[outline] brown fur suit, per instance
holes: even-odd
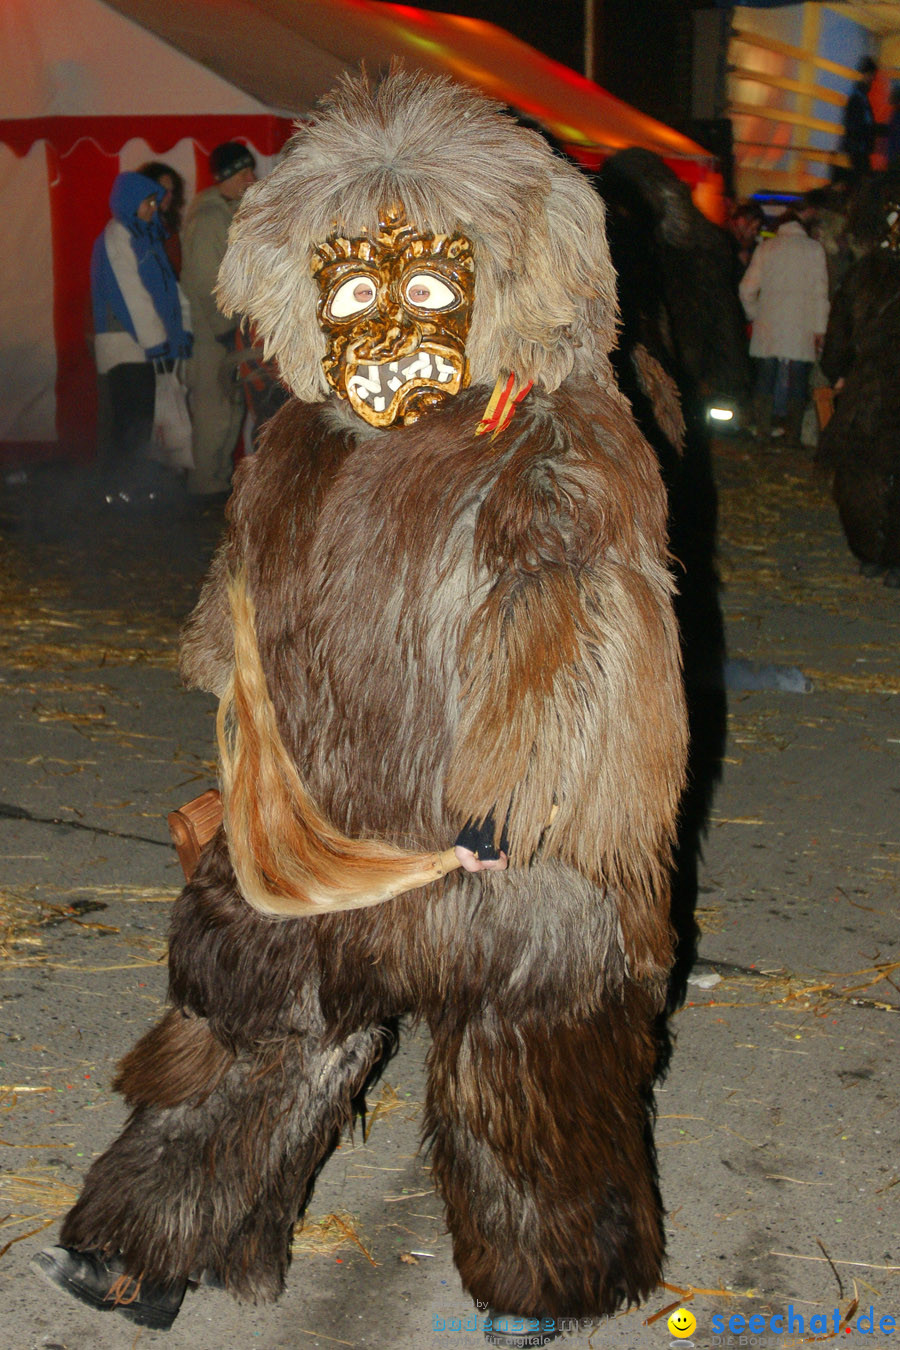
[[[281,738],[319,809],[342,831],[415,849],[445,848],[468,818],[509,818],[510,870],[452,877],[373,907],[274,921],[248,906],[237,887],[224,831],[215,838],[174,909],[170,954],[172,1009],[123,1061],[117,1082],[135,1110],[123,1134],[95,1164],[61,1237],[66,1245],[122,1252],[128,1270],[168,1279],[207,1269],[240,1298],[271,1299],[282,1291],[292,1232],[317,1174],[390,1045],[390,1028],[403,1014],[426,1019],[432,1033],[425,1130],[463,1284],[477,1300],[524,1315],[593,1315],[647,1295],[659,1280],[664,1241],[650,1130],[655,1025],[669,969],[668,864],[685,754],[684,718],[665,538],[666,503],[655,461],[609,371],[615,307],[600,201],[578,174],[485,100],[454,85],[396,73],[374,90],[364,80],[347,82],[270,177],[246,194],[219,282],[226,302],[252,317],[296,395],[269,424],[258,454],[240,468],[225,539],[185,637],[187,679],[222,694],[233,662],[225,578],[242,568],[255,604],[258,646]],[[409,218],[436,230],[462,229],[474,243],[476,299],[469,339],[471,386],[410,426],[371,429],[324,385],[309,251],[334,228],[373,230],[384,195],[403,200]],[[508,369],[536,383],[508,428],[495,438],[473,434],[498,375]]]
[[[832,383],[842,378],[846,381],[835,401],[833,416],[821,433],[818,460],[834,472],[833,492],[848,545],[861,563],[897,571],[896,584],[900,584],[900,445],[897,438],[900,419],[900,387],[898,349],[900,342],[900,248],[875,248],[851,267],[833,301],[821,361],[823,370]]]

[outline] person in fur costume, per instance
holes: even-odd
[[[225,536],[185,634],[182,662],[188,682],[219,694],[224,822],[175,905],[170,938],[170,1008],[123,1060],[115,1083],[133,1110],[124,1132],[93,1165],[55,1248],[36,1259],[44,1274],[80,1297],[149,1325],[170,1325],[188,1282],[215,1281],[241,1300],[274,1300],[283,1290],[293,1232],[321,1168],[392,1048],[399,1018],[424,1018],[432,1034],[424,1128],[463,1286],[494,1313],[546,1319],[599,1316],[649,1295],[659,1281],[665,1245],[651,1134],[656,1025],[673,951],[668,912],[670,851],[683,781],[685,721],[660,472],[610,371],[616,315],[602,204],[586,180],[491,102],[449,81],[394,71],[380,83],[347,77],[266,180],[249,189],[234,222],[218,288],[222,305],[252,321],[294,395],[267,425],[258,454],[239,467]]]
[[[633,352],[639,344],[673,374],[683,397],[686,418],[704,417],[708,402],[725,398],[739,404],[749,397],[751,379],[745,334],[745,320],[734,281],[734,257],[727,233],[704,216],[693,202],[689,189],[658,155],[636,146],[611,154],[597,175],[596,184],[606,204],[610,238],[626,332],[625,347]]]
[[[688,786],[682,797],[672,883],[672,917],[676,935],[676,958],[669,989],[670,1008],[683,999],[700,935],[695,920],[698,890],[698,866],[726,741],[725,638],[717,563],[717,499],[707,406],[723,397],[738,405],[748,402],[751,380],[744,319],[734,278],[733,254],[726,234],[700,214],[687,188],[664,162],[649,151],[631,147],[608,157],[595,181],[606,208],[607,235],[616,275],[621,324],[612,358],[617,381],[631,403],[637,423],[656,451],[667,492],[669,545],[676,562],[676,613],[680,629],[690,729]]]
[[[849,548],[859,561],[862,575],[882,578],[886,585],[900,588],[900,446],[897,433],[900,411],[900,192],[884,206],[882,241],[850,268],[833,302],[821,360],[822,369],[835,386],[834,413],[821,433],[818,460],[833,473],[833,493]]]

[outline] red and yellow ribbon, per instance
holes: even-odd
[[[498,379],[475,433],[477,435],[483,435],[489,432],[494,437],[508,426],[518,406],[533,387],[532,380],[520,384],[514,372],[505,379],[502,374]]]

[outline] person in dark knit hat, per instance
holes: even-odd
[[[209,165],[216,183],[222,183],[236,176],[245,170],[253,170],[253,177],[246,182],[255,181],[256,159],[247,146],[240,142],[231,142],[222,143],[212,151],[209,157]]]
[[[215,497],[229,492],[233,454],[245,411],[242,393],[237,386],[228,387],[227,373],[234,344],[235,322],[219,312],[214,293],[218,269],[226,250],[228,231],[235,211],[247,188],[256,180],[256,161],[252,152],[241,142],[229,141],[215,147],[208,158],[215,185],[196,196],[187,213],[182,240],[183,261],[181,284],[190,300],[195,327],[194,357],[188,369],[194,431],[193,444],[194,468],[188,478],[188,490],[196,497]]]

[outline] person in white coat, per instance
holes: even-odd
[[[756,432],[761,443],[770,440],[773,414],[784,417],[787,442],[798,444],[812,366],[822,346],[829,313],[828,278],[825,252],[821,244],[810,237],[794,212],[785,212],[773,237],[758,246],[739,286],[740,298],[753,328],[749,351],[756,368],[755,397]]]

